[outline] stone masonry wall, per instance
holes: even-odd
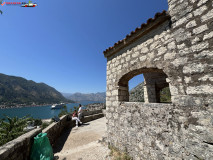
[[[134,159],[213,159],[213,67],[213,0],[168,0],[169,8],[167,13],[171,18],[133,42],[127,46],[119,50],[114,54],[107,57],[107,84],[106,111],[108,139],[109,144],[114,146],[122,150],[126,149]],[[128,103],[128,81],[133,77],[142,73],[151,73],[154,72],[164,72],[167,76],[166,81],[169,85],[172,98],[172,104],[148,103]]]

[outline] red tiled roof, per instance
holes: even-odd
[[[119,46],[124,45],[126,45],[126,42],[129,40],[135,35],[139,32],[143,32],[143,29],[144,31],[147,27],[148,26],[159,19],[161,17],[166,17],[161,19],[164,21],[170,18],[170,17],[164,9],[164,11],[160,13],[156,13],[154,19],[151,18],[147,20],[147,23],[143,23],[140,27],[136,28],[134,32],[133,30],[130,34],[126,35],[126,37],[122,40],[121,40],[114,44],[114,46],[110,47],[103,52],[106,57],[107,52],[108,53],[113,51],[111,50],[115,50],[118,46],[119,49]]]

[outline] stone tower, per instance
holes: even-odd
[[[213,159],[213,57],[213,0],[168,0],[169,7],[168,11],[164,11],[156,14],[154,18],[149,20],[127,36],[122,40],[116,43],[111,47],[104,51],[104,55],[107,59],[107,86],[106,109],[108,140],[109,144],[124,151],[125,150],[135,159]],[[129,102],[129,90],[128,83],[131,78],[143,73],[144,77],[144,95],[145,103],[139,102]],[[168,86],[169,86],[172,97],[172,104],[159,103],[159,91]]]

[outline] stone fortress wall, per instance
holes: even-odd
[[[122,150],[127,150],[130,155],[136,160],[145,159],[213,159],[213,0],[168,0],[169,7],[168,11],[156,14],[155,19],[149,19],[146,24],[143,24],[123,40],[119,41],[112,47],[103,52],[107,60],[107,80],[106,115],[107,121],[108,143],[113,146]],[[135,76],[143,73],[144,77],[144,97],[145,103],[135,102],[129,102],[128,81]],[[172,97],[172,104],[159,103],[160,89],[169,86]]]

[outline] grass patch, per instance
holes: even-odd
[[[112,158],[112,160],[133,160],[133,158],[128,155],[127,150],[127,148],[125,152],[122,152],[120,151],[116,148],[112,146],[109,146],[110,151],[111,149],[110,155]]]

